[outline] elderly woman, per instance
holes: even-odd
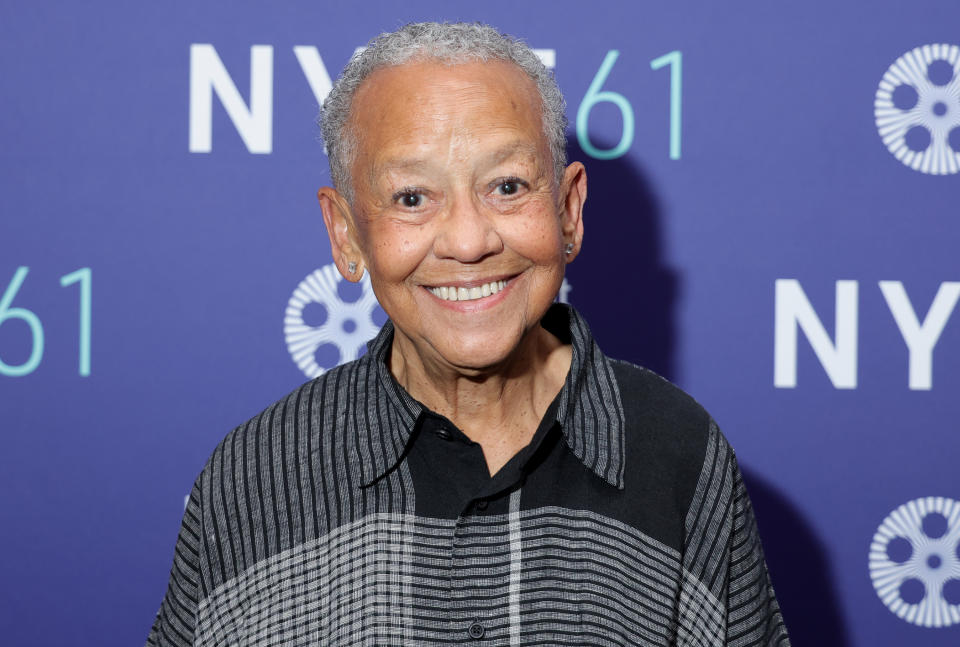
[[[374,39],[346,68],[323,106],[322,122],[335,188],[320,188],[319,197],[336,264],[346,279],[358,282],[366,271],[389,320],[363,357],[309,382],[227,436],[197,479],[184,516],[168,590],[147,645],[423,645],[483,641],[499,645],[748,645],[789,643],[764,563],[751,508],[731,450],[707,414],[686,395],[651,372],[604,356],[577,312],[554,302],[566,268],[581,249],[586,178],[582,163],[566,164],[564,103],[552,76],[528,47],[487,27],[470,24],[413,24]]]

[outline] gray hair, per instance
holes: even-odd
[[[319,118],[323,139],[328,155],[333,185],[352,202],[353,192],[349,170],[356,151],[356,137],[346,128],[355,93],[366,78],[377,69],[398,65],[414,60],[435,60],[451,65],[465,62],[498,60],[516,64],[535,83],[542,102],[542,123],[551,153],[557,182],[561,181],[566,163],[566,129],[565,102],[553,75],[528,45],[518,39],[501,33],[491,26],[478,23],[445,23],[425,22],[408,24],[393,32],[380,34],[351,58],[324,101]]]

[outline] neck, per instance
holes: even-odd
[[[440,358],[424,357],[409,338],[396,329],[390,355],[390,369],[396,379],[411,395],[430,409],[448,418],[473,441],[481,445],[491,474],[495,472],[530,441],[550,403],[562,387],[570,366],[573,350],[539,325],[527,334],[512,354],[499,365],[480,369],[466,369],[449,365]]]

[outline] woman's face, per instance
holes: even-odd
[[[396,342],[413,348],[424,362],[470,371],[490,368],[509,360],[549,307],[562,283],[565,264],[577,254],[582,234],[580,214],[586,187],[582,164],[571,164],[558,188],[548,144],[543,132],[539,95],[533,82],[517,67],[505,62],[468,63],[449,66],[433,62],[417,62],[379,70],[368,77],[355,96],[350,124],[358,145],[351,169],[355,196],[350,230],[378,299],[396,326]],[[566,243],[573,243],[573,253],[565,254]]]

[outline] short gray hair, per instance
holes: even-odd
[[[352,202],[353,192],[349,170],[355,155],[356,139],[347,129],[353,99],[362,82],[377,69],[398,65],[414,60],[435,60],[451,65],[464,62],[498,60],[516,64],[535,83],[541,99],[543,128],[552,155],[555,174],[558,184],[562,177],[566,162],[566,130],[565,101],[553,75],[528,45],[516,38],[501,33],[491,26],[478,23],[445,23],[426,22],[407,24],[393,32],[383,33],[371,40],[364,49],[351,58],[322,105],[319,119],[334,186]]]

